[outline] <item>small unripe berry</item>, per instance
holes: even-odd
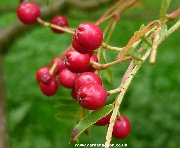
[[[23,22],[25,24],[32,24],[36,22],[38,17],[41,15],[40,9],[35,3],[31,2],[24,2],[20,4],[17,10],[17,15],[21,22]]]
[[[80,89],[78,91],[78,98],[77,100],[80,105],[84,108],[90,110],[96,110],[104,106],[106,102],[107,96],[106,92],[102,86],[98,84],[94,83],[90,84],[88,84],[80,87]]]
[[[49,74],[49,72],[50,68],[46,66],[45,67],[41,67],[37,72],[36,75],[36,79],[38,83],[43,82],[47,84],[50,83],[51,79],[52,81],[53,76]]]
[[[96,55],[94,54],[90,57],[90,61],[99,62],[99,61]],[[96,69],[95,69],[90,65],[89,71],[91,72],[95,72]]]
[[[101,30],[97,25],[90,23],[87,22],[87,23],[80,24],[75,32],[75,33],[72,40],[72,45],[74,48],[76,50],[81,53],[86,53],[91,52],[96,49],[99,48],[103,40],[103,34]]]
[[[90,65],[90,56],[87,54],[82,54],[74,50],[71,50],[67,52],[65,58],[65,64],[68,69],[75,73],[79,73],[84,72],[88,70]]]
[[[74,86],[71,91],[71,95],[73,99],[74,98],[76,101],[77,99],[77,92]]]
[[[51,21],[51,23],[61,27],[68,27],[69,26],[68,22],[66,18],[62,16],[54,16]],[[55,33],[60,33],[60,34],[65,32],[63,31],[52,28],[52,31]]]
[[[121,115],[122,116],[117,116],[113,129],[113,131],[112,136],[118,139],[123,139],[127,137],[129,135],[130,131],[130,123],[129,121],[125,116]]]
[[[56,70],[56,75],[58,75],[62,70],[66,68],[65,63],[64,65],[64,60],[59,58],[60,57],[55,57],[51,62],[51,66],[56,62],[59,60]]]
[[[87,84],[94,83],[101,85],[102,85],[102,81],[100,77],[96,74],[91,72],[85,72],[81,74],[77,79],[75,85],[76,90],[79,90],[80,87]]]
[[[96,126],[104,126],[108,124],[109,124],[110,118],[111,117],[109,113],[108,115],[105,116],[95,123]]]
[[[51,82],[48,84],[46,84],[42,82],[40,82],[40,88],[43,94],[47,96],[51,96],[55,95],[56,91],[57,93],[58,85],[57,81],[54,77]]]
[[[58,78],[61,85],[67,88],[71,88],[74,87],[75,82],[77,77],[77,74],[70,71],[71,70],[66,69],[62,70],[58,75]]]

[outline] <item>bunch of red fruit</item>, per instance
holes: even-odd
[[[92,23],[81,23],[75,31],[72,40],[72,49],[67,51],[65,57],[61,58],[56,56],[52,61],[50,67],[46,66],[39,69],[36,75],[37,81],[43,94],[47,96],[53,96],[57,92],[58,88],[58,83],[55,76],[57,76],[60,85],[64,87],[72,90],[71,96],[84,108],[90,110],[97,110],[101,108],[105,105],[107,97],[107,92],[103,87],[101,78],[95,73],[95,69],[91,66],[90,61],[98,62],[98,58],[94,53],[94,51],[101,46],[103,39],[103,33],[100,28],[96,25]],[[39,7],[35,4],[31,2],[24,2],[19,5],[17,12],[18,17],[21,21],[26,24],[32,24],[36,22],[41,13]],[[129,135],[130,129],[130,124],[127,118],[123,116],[118,116],[115,123],[113,132],[113,136],[117,138],[124,138]],[[52,19],[51,23],[63,27],[68,27],[68,22],[66,18],[61,16],[56,16]],[[107,115],[99,120],[95,125],[102,126],[109,124],[110,116],[111,115]],[[56,29],[52,29],[53,32],[58,33],[64,33]]]

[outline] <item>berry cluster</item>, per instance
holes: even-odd
[[[94,51],[101,46],[103,39],[103,33],[100,28],[96,25],[92,23],[87,22],[79,25],[72,37],[72,45],[71,49],[67,51],[64,57],[59,56],[54,58],[49,66],[42,67],[37,71],[36,78],[41,90],[43,94],[47,96],[51,96],[55,95],[58,89],[59,85],[71,90],[71,94],[74,99],[78,102],[80,106],[88,110],[97,110],[101,108],[106,104],[107,96],[108,95],[102,84],[101,78],[95,73],[93,73],[97,70],[93,68],[90,61],[98,62],[98,58],[94,53]],[[35,23],[41,14],[39,7],[35,4],[31,2],[24,2],[19,5],[17,12],[18,18],[25,24],[31,24]],[[113,136],[120,139],[125,138],[129,134],[130,128],[130,124],[127,118],[123,116],[118,116],[115,123],[113,132]],[[56,16],[51,19],[51,24],[66,28],[69,26],[68,22],[66,18],[62,16]],[[107,115],[94,124],[98,126],[103,126],[108,124],[110,119],[110,115]],[[63,33],[64,31],[52,28],[53,33]],[[58,78],[59,84],[56,78]]]

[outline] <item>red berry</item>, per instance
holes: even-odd
[[[99,62],[99,61],[96,55],[94,54],[93,54],[90,59],[90,60],[95,62]],[[96,69],[95,69],[90,65],[89,71],[91,72],[95,72]]]
[[[98,84],[92,83],[90,84],[88,84],[80,87],[80,89],[78,91],[78,98],[77,100],[80,105],[84,108],[90,110],[96,110],[104,106],[106,102],[107,96],[106,92],[102,86]]]
[[[115,122],[113,129],[113,134],[112,132],[113,137],[117,138],[118,139],[123,139],[127,137],[129,135],[130,131],[130,123],[129,121],[125,116],[121,115],[122,116],[118,116]]]
[[[52,96],[57,92],[58,86],[58,85],[57,81],[54,77],[51,82],[48,84],[46,84],[42,82],[40,82],[40,88],[43,94],[47,96]]]
[[[90,23],[87,22],[87,23],[80,24],[75,32],[75,33],[72,40],[72,45],[74,48],[76,50],[81,53],[84,53],[91,52],[96,49],[99,48],[103,40],[103,34],[101,30],[97,25]]]
[[[68,27],[69,26],[68,22],[66,18],[62,16],[54,16],[51,21],[51,23],[61,27]],[[52,27],[52,31],[55,33],[63,33],[65,32],[60,30],[54,29]]]
[[[91,57],[93,56],[94,52],[94,51],[86,53]]]
[[[61,85],[67,88],[71,88],[74,87],[75,82],[77,77],[77,74],[70,71],[71,70],[65,69],[61,71],[58,76],[59,81]]]
[[[108,115],[105,116],[95,123],[95,125],[100,126],[104,126],[108,124],[109,124],[110,118],[111,117],[109,113]]]
[[[31,2],[24,2],[20,4],[17,10],[17,15],[21,22],[23,22],[25,24],[32,24],[36,22],[38,17],[41,15],[40,9],[35,3]]]
[[[74,50],[71,50],[67,52],[65,58],[65,64],[67,68],[73,72],[78,73],[84,72],[88,70],[90,65],[90,56],[87,54],[81,54],[78,52]]]
[[[57,76],[63,69],[67,68],[66,67],[64,63],[64,60],[58,57],[55,57],[51,62],[51,66],[56,62],[59,60],[56,71]]]
[[[94,83],[101,85],[102,85],[102,81],[100,77],[96,74],[91,72],[85,72],[81,74],[77,79],[75,85],[76,90],[79,90],[80,87],[87,84]]]
[[[76,87],[73,87],[71,93],[72,99],[73,97],[76,101],[77,99],[77,92],[75,88]]]
[[[50,68],[46,66],[45,67],[41,67],[37,72],[36,75],[36,79],[38,83],[43,82],[47,84],[51,81],[53,77],[51,77],[53,76],[49,74],[49,72]]]

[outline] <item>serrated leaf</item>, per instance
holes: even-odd
[[[160,20],[163,21],[164,21],[164,20],[166,16],[167,11],[169,7],[171,0],[162,0],[160,12]]]
[[[70,139],[70,143],[73,143],[78,137],[82,133],[92,125],[97,122],[97,121],[111,112],[113,108],[113,105],[111,104],[109,105],[107,105],[97,111],[92,112],[84,117],[74,128],[71,135]]]
[[[166,33],[167,29],[167,25],[165,24],[163,24],[161,28],[160,34],[160,38],[164,37]]]

